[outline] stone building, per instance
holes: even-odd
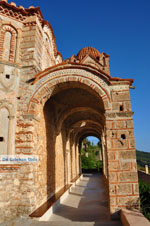
[[[102,143],[103,167],[103,173],[109,188],[109,199],[110,213],[112,214],[124,207],[138,207],[139,199],[137,170],[135,150],[134,132],[129,90],[132,86],[133,80],[111,77],[109,69],[109,55],[103,52],[101,53],[94,48],[88,47],[81,49],[77,55],[63,61],[61,54],[58,52],[54,35],[52,28],[49,22],[45,21],[39,7],[30,6],[27,10],[22,6],[17,6],[14,2],[8,3],[7,0],[1,0],[0,3],[0,154],[5,156],[16,155],[36,155],[39,159],[37,163],[26,162],[11,164],[0,164],[0,219],[1,221],[22,215],[29,215],[63,187],[80,174],[80,146],[83,139],[89,135],[94,136],[100,139]]]

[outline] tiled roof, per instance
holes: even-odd
[[[82,48],[77,55],[77,59],[80,61],[87,55],[88,55],[95,59],[99,59],[101,56],[100,52],[96,49],[92,47],[84,47],[86,48]]]

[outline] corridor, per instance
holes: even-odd
[[[106,226],[110,225],[121,226],[121,222],[115,221],[111,221],[109,217],[108,199],[107,194],[106,187],[104,183],[103,176],[100,174],[84,174],[82,178],[80,180],[76,185],[75,187],[72,187],[70,193],[57,210],[52,214],[50,219],[48,220],[52,222],[52,226],[54,222],[61,222],[61,226],[64,225],[69,225],[67,224],[72,222],[73,224],[68,224],[70,225],[81,225],[96,226],[101,225]]]

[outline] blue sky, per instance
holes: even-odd
[[[135,113],[134,116],[135,138],[137,149],[150,152],[150,55],[149,57],[150,49],[150,0],[92,0],[75,0],[77,1],[63,0],[52,1],[48,0],[16,0],[17,5],[22,5],[25,7],[32,5],[41,7],[41,10],[45,19],[49,21],[53,28],[56,40],[58,51],[60,51],[64,59],[78,53],[80,49],[87,46],[91,46],[96,48],[101,52],[103,51],[110,55],[110,67],[111,75],[113,76],[125,78],[133,78],[134,82],[135,90],[131,90],[131,97],[132,109]]]

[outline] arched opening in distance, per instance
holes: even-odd
[[[103,171],[103,164],[102,151],[101,140],[98,138],[94,136],[88,136],[84,138],[82,138],[80,145],[81,163],[82,174],[83,173],[102,173]]]

